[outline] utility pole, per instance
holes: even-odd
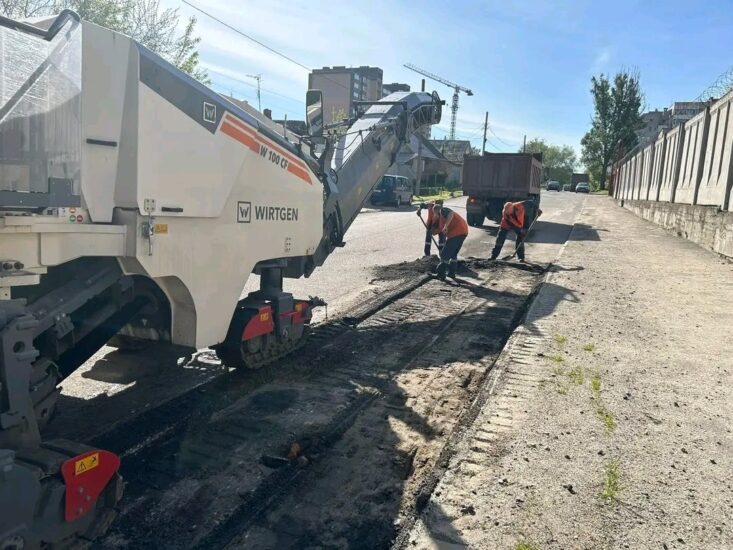
[[[248,77],[256,80],[257,82],[257,91],[258,109],[261,113],[261,88],[260,88],[262,76],[261,73],[260,74],[252,75],[245,75]]]
[[[523,148],[523,153],[526,153],[526,135],[524,135]]]
[[[485,116],[485,120],[483,136],[482,155],[482,157],[485,152],[486,145],[487,139],[488,117],[488,111],[487,111]]]
[[[417,158],[416,179],[415,195],[419,196],[421,193],[422,162],[421,154],[422,152],[422,136],[418,130],[417,134],[418,144]],[[425,90],[425,79],[422,79],[421,86],[421,91],[424,92]]]

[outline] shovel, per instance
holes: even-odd
[[[515,251],[510,255],[502,259],[503,261],[507,261],[512,259],[516,256],[518,248],[522,245],[528,236],[532,228],[539,217],[538,214],[533,220],[526,232],[525,237],[515,244]]]
[[[426,223],[423,219],[421,214],[418,215],[418,216],[423,225],[430,235],[432,240],[435,245],[437,250],[440,250],[438,243],[435,238],[430,232],[428,227]]]

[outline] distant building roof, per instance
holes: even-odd
[[[463,164],[463,156],[471,153],[471,143],[467,140],[452,140],[444,139],[442,140],[429,140],[432,145],[449,161],[458,164]]]
[[[281,127],[285,121],[287,130],[301,136],[307,135],[308,131],[305,121],[297,120],[273,120],[273,122]]]

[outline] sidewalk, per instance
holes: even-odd
[[[501,357],[492,377],[492,396],[470,430],[412,532],[407,548],[546,549],[613,549],[733,548],[733,265],[619,207],[606,197],[589,196],[556,268],[540,292],[528,316]]]

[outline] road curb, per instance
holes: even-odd
[[[453,467],[461,467],[466,449],[477,447],[465,444],[471,441],[482,427],[479,423],[482,417],[486,417],[489,407],[496,404],[493,399],[504,382],[508,381],[509,367],[516,362],[522,362],[522,354],[533,354],[538,343],[543,339],[543,335],[531,332],[527,325],[539,314],[538,310],[542,304],[543,293],[554,274],[553,267],[558,263],[578,227],[575,220],[570,233],[534,290],[527,300],[527,305],[499,354],[489,368],[473,401],[464,414],[471,420],[455,435],[460,440],[454,447],[451,454],[443,460],[441,476],[430,487],[429,493],[420,495],[417,517],[398,535],[391,550],[400,550],[411,547],[410,543],[416,531],[423,526],[421,518],[446,472]],[[496,430],[491,437],[496,437],[499,432],[513,432],[513,426],[498,426],[492,427]],[[522,377],[521,382],[531,385],[540,382]],[[485,432],[481,435],[484,439],[490,435]],[[580,209],[579,215],[585,205],[585,201]]]

